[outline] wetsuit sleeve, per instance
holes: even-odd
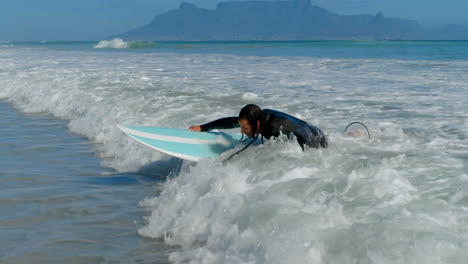
[[[229,129],[239,127],[238,121],[238,117],[225,117],[227,118],[222,118],[205,124],[201,125],[201,131],[205,132],[208,131],[215,129]]]

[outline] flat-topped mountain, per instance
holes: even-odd
[[[210,40],[230,41],[235,40],[322,40],[345,39],[422,39],[429,34],[416,21],[403,19],[387,18],[381,13],[374,15],[339,15],[322,8],[312,5],[309,0],[292,0],[288,1],[260,1],[238,2],[220,2],[215,10],[204,9],[188,3],[183,3],[176,9],[157,16],[148,24],[117,36],[129,40],[145,40],[149,41],[162,40],[179,40],[183,41]]]

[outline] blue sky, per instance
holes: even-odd
[[[126,31],[150,22],[155,16],[171,9],[177,8],[182,1],[176,0],[0,0],[0,40],[100,40]],[[391,17],[413,19],[418,21],[424,26],[435,26],[447,24],[458,24],[468,26],[468,0],[328,0],[312,0],[313,4],[327,9],[333,12],[346,15],[355,14],[375,14],[381,10],[386,17]],[[214,9],[220,0],[184,0],[205,8]]]

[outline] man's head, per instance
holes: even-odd
[[[259,134],[260,132],[260,127],[261,121],[263,117],[263,113],[261,109],[257,105],[251,104],[244,106],[241,110],[239,114],[239,121],[238,121],[241,128],[241,132],[245,134],[249,137],[254,137],[254,136]]]

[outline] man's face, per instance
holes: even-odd
[[[238,121],[239,125],[241,129],[241,133],[245,134],[249,137],[253,137],[254,136],[254,132],[251,125],[249,123],[246,119],[242,119]]]

